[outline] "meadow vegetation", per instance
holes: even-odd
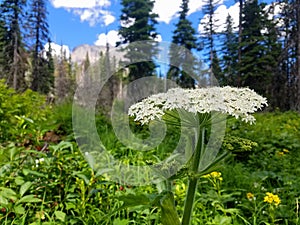
[[[91,169],[77,145],[72,131],[72,103],[49,106],[45,104],[45,97],[28,90],[20,95],[1,82],[0,87],[0,224],[28,224],[32,225],[67,224],[100,224],[123,225],[128,224],[149,225],[162,224],[162,214],[166,213],[161,208],[161,187],[156,185],[132,186],[116,183],[103,174],[97,173]],[[263,112],[255,114],[256,122],[253,126],[232,118],[228,118],[225,138],[221,148],[231,153],[217,170],[200,177],[192,220],[192,224],[215,225],[245,224],[249,225],[270,224],[279,224],[294,225],[299,224],[300,170],[300,115],[296,112]],[[167,135],[162,144],[150,151],[140,153],[132,150],[120,143],[114,133],[109,119],[99,113],[95,116],[98,132],[106,148],[115,158],[132,163],[149,163],[167,156],[178,141],[178,131],[174,128],[168,129]],[[182,216],[187,186],[187,177],[178,176],[171,185],[178,214]],[[142,136],[147,136],[147,130],[138,126],[132,121],[132,130]]]

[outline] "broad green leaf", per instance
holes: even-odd
[[[58,219],[63,222],[65,221],[66,214],[64,212],[60,211],[55,211],[54,213],[57,218]]]
[[[24,177],[19,176],[15,178],[15,182],[17,185],[21,185],[25,182],[23,178]]]
[[[9,199],[15,200],[17,199],[16,195],[17,196],[16,192],[15,192],[11,189],[3,187],[0,187],[1,193],[0,191],[0,196],[4,196],[2,197]]]
[[[67,202],[66,205],[66,210],[75,209],[76,209],[76,204],[75,204],[71,202]]]
[[[42,200],[37,198],[33,195],[27,195],[21,198],[21,199],[16,202],[16,204],[25,203],[32,203],[41,202]]]
[[[24,215],[25,214],[25,210],[23,206],[19,205],[17,205],[14,207],[14,211],[16,214],[20,214]]]
[[[32,182],[28,181],[27,182],[23,184],[20,188],[20,192],[21,198],[23,196],[28,189],[32,186]]]
[[[124,207],[131,207],[143,205],[151,205],[151,202],[147,195],[141,194],[136,195],[132,194],[128,194],[128,195],[121,196],[118,198],[119,200],[124,202]]]
[[[7,198],[6,198],[1,195],[0,196],[0,205],[7,205],[8,203],[8,202]]]
[[[171,192],[168,192],[161,198],[160,202],[162,211],[161,216],[161,221],[163,225],[180,225],[180,220],[176,210],[174,198],[173,194]]]

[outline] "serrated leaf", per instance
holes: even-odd
[[[32,186],[32,182],[28,181],[27,182],[23,184],[20,188],[20,192],[21,198],[23,196],[28,189]]]
[[[60,211],[55,211],[54,213],[57,218],[58,219],[63,222],[65,221],[66,214],[64,212]]]
[[[16,214],[20,214],[24,215],[25,213],[25,211],[24,207],[21,206],[21,205],[17,205],[14,207],[14,211]]]
[[[21,198],[21,199],[16,202],[16,204],[25,203],[32,203],[41,202],[42,200],[37,198],[33,195],[27,195]]]

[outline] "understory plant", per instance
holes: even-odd
[[[267,105],[267,100],[248,88],[236,88],[228,87],[216,87],[193,89],[186,89],[176,88],[168,90],[167,92],[153,95],[131,106],[129,110],[128,114],[143,125],[148,124],[156,120],[163,120],[170,125],[181,127],[183,134],[191,134],[186,136],[186,145],[182,152],[178,152],[179,157],[174,160],[178,166],[178,170],[182,177],[187,177],[188,183],[183,212],[181,220],[176,210],[174,200],[174,195],[171,186],[177,174],[165,177],[167,183],[165,193],[160,200],[161,214],[161,222],[165,225],[187,225],[191,224],[193,210],[199,177],[215,171],[221,160],[225,158],[227,152],[219,152],[224,135],[227,115],[239,118],[243,121],[252,124],[256,120],[251,114]],[[170,166],[166,163],[165,167]]]

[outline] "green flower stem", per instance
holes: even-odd
[[[197,188],[198,179],[195,175],[197,174],[199,166],[202,150],[204,150],[204,144],[205,128],[201,128],[201,130],[199,134],[199,139],[198,137],[196,149],[193,158],[193,162],[191,168],[192,176],[189,177],[188,188],[185,203],[182,221],[181,225],[190,225],[191,221],[191,217],[193,209],[194,202],[196,194]]]

